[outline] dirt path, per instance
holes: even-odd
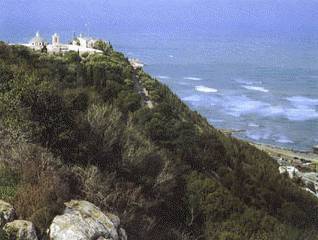
[[[137,92],[142,98],[142,106],[147,105],[149,109],[152,109],[154,106],[153,102],[150,100],[148,91],[141,85],[135,71],[135,69],[132,75],[132,78],[134,82],[134,87]]]

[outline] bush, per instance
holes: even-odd
[[[1,229],[0,230],[0,239],[3,240],[10,240],[8,234],[4,231]]]
[[[91,164],[95,164],[104,169],[107,168],[110,170],[118,169],[121,164],[121,155],[122,137],[124,126],[121,119],[122,115],[118,109],[109,105],[93,105],[89,108],[86,116],[86,120],[89,126],[87,134],[87,146],[86,148],[90,161],[87,163]]]
[[[0,199],[5,200],[3,201],[11,202],[14,197],[16,193],[18,181],[18,178],[16,174],[12,170],[11,171],[7,165],[6,167],[3,163],[2,167],[0,164]]]

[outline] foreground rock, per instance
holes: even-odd
[[[3,229],[6,234],[8,235],[9,239],[20,240],[38,240],[35,228],[32,222],[21,220],[16,220],[12,222],[6,224]]]
[[[63,215],[57,216],[54,219],[49,229],[49,236],[51,240],[94,240],[98,239],[117,240],[127,240],[126,234],[124,230],[120,228],[120,221],[118,217],[114,215],[110,214],[105,214],[97,207],[93,204],[86,201],[81,201],[73,200],[66,203],[65,202],[66,208]]]
[[[2,227],[8,222],[13,221],[16,215],[15,210],[12,205],[8,203],[1,200],[0,201],[0,227]]]

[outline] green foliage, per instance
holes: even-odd
[[[140,95],[130,90],[131,91],[121,91],[118,95],[116,102],[116,103],[123,113],[134,112],[141,108],[141,99]]]
[[[91,159],[90,163],[95,164],[103,168],[107,167],[112,169],[116,169],[121,164],[120,159],[121,158],[119,150],[121,146],[121,138],[123,131],[123,126],[121,122],[122,114],[115,108],[109,105],[93,105],[88,109],[87,116],[87,122],[89,125],[89,129],[90,129],[88,137],[90,140],[90,147],[93,151],[88,154]]]
[[[64,57],[64,58],[67,62],[72,63],[80,62],[81,60],[80,56],[78,55],[80,54],[74,51],[69,51],[71,52],[67,52]]]
[[[8,234],[4,231],[1,229],[0,230],[0,239],[3,240],[10,240]]]
[[[95,42],[94,47],[96,49],[103,51],[104,54],[110,54],[112,51],[113,50],[111,45],[102,40],[99,40]]]
[[[18,182],[18,178],[16,174],[11,170],[10,170],[8,166],[5,166],[4,163],[1,167],[0,165],[0,199],[9,202],[13,199],[16,193],[16,190]]]
[[[62,55],[49,55],[32,51],[20,46],[8,46],[0,42],[0,197],[13,202],[20,217],[32,220],[43,235],[53,217],[62,211],[64,202],[71,198],[86,199],[93,202],[104,210],[118,213],[130,239],[187,239],[283,239],[317,239],[318,216],[318,202],[311,194],[300,189],[298,185],[278,172],[278,165],[265,153],[242,141],[224,136],[197,113],[192,111],[167,87],[141,70],[134,71],[123,54],[116,52],[107,43],[98,41],[95,46],[105,54],[92,54],[80,57],[75,51]],[[150,109],[144,104],[148,97],[153,103],[155,108]],[[140,86],[149,92],[149,97],[140,96]]]

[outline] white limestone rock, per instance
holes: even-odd
[[[12,205],[4,201],[0,200],[0,227],[4,226],[7,222],[13,221],[16,215],[15,209],[14,209]]]
[[[38,240],[35,228],[32,222],[27,221],[23,220],[15,220],[15,221],[7,223],[3,228],[4,231],[8,234],[9,238],[9,239],[22,240]]]
[[[66,203],[65,202],[66,208],[63,215],[57,216],[54,218],[52,223],[49,229],[49,234],[50,240],[93,240],[97,239],[118,240],[126,240],[128,236],[121,237],[123,236],[122,231],[119,227],[120,225],[120,221],[118,217],[112,214],[104,214],[100,209],[90,202],[77,200],[73,200]]]

